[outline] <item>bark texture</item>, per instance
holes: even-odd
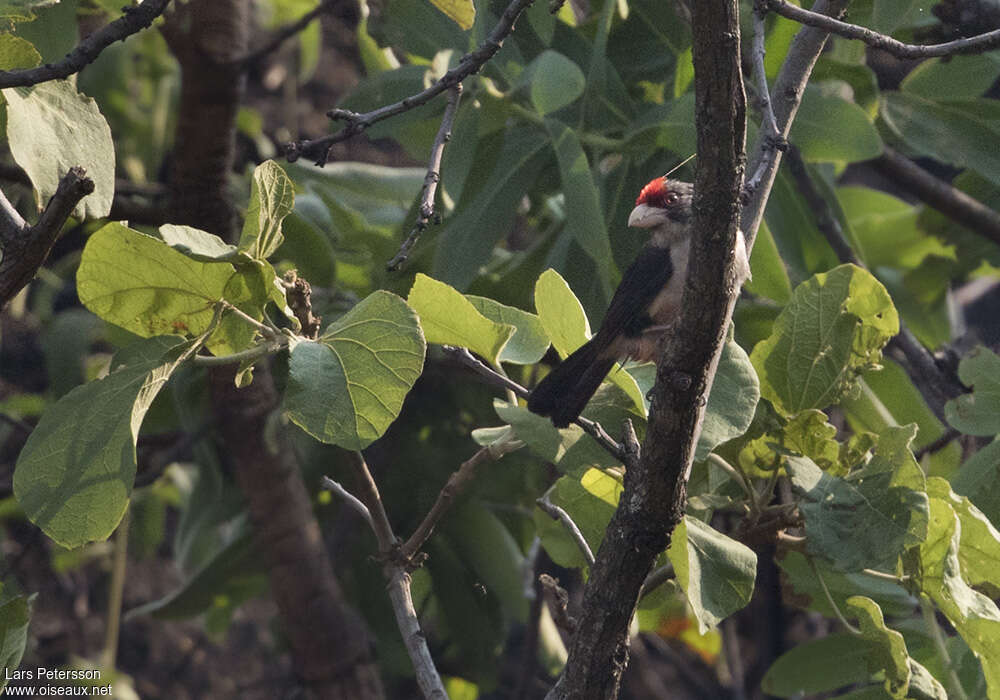
[[[666,342],[653,392],[647,436],[639,459],[627,464],[623,494],[606,532],[586,587],[577,630],[572,640],[564,674],[548,698],[616,699],[629,651],[628,630],[644,580],[685,512],[687,476],[736,293],[731,255],[738,229],[739,197],[744,165],[745,100],[740,69],[738,5],[736,0],[709,0],[693,4],[692,21],[699,159],[695,187],[695,228],[684,307],[675,331]]]

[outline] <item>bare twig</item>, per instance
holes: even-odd
[[[911,160],[886,145],[882,156],[872,162],[875,167],[897,184],[907,189],[921,199],[924,203],[978,234],[1000,245],[1000,213],[990,208],[944,181],[930,174]]]
[[[396,254],[387,264],[387,270],[396,272],[407,259],[411,250],[434,216],[434,202],[438,184],[441,178],[440,169],[445,146],[450,139],[453,125],[463,89],[460,82],[450,89],[444,114],[432,148],[429,162],[423,185],[417,219],[414,226]]]
[[[934,453],[941,450],[953,441],[959,438],[963,434],[955,428],[948,427],[940,436],[931,442],[915,450],[914,451],[914,457],[919,461],[926,455]]]
[[[299,141],[287,144],[285,150],[287,159],[292,162],[303,156],[314,159],[317,165],[323,166],[328,161],[329,151],[333,145],[361,133],[377,122],[425,104],[438,95],[448,90],[479,70],[500,48],[504,40],[512,31],[517,17],[535,0],[512,0],[484,42],[474,51],[462,57],[457,67],[449,71],[440,79],[423,91],[392,104],[361,114],[342,109],[333,109],[327,115],[332,119],[346,122],[346,126],[336,133],[319,139]]]
[[[324,13],[330,11],[335,5],[338,0],[323,0],[319,5],[296,20],[276,30],[268,40],[260,46],[234,61],[246,67],[255,64],[280,47],[284,42],[300,33],[314,20]]]
[[[322,484],[323,488],[335,494],[345,501],[345,503],[361,516],[373,531],[375,530],[375,525],[368,507],[347,490],[338,482],[325,475],[322,478]]]
[[[489,461],[496,461],[509,452],[519,449],[522,444],[517,441],[511,441],[495,446],[487,446],[480,449],[469,459],[464,462],[448,479],[445,485],[440,491],[434,504],[410,537],[399,549],[399,555],[405,561],[411,561],[420,550],[432,533],[436,525],[457,497],[465,491],[474,479],[479,466]]]
[[[393,532],[376,485],[363,456],[358,452],[350,452],[350,458],[356,471],[360,497],[357,505],[348,499],[352,506],[361,512],[359,505],[369,513],[368,521],[377,539],[383,566],[383,574],[387,582],[387,588],[400,632],[414,668],[418,685],[427,700],[447,700],[447,695],[430,653],[412,600],[410,575],[398,557],[399,542]],[[329,488],[333,480],[325,479],[324,484]],[[337,493],[346,492],[333,486]]]
[[[576,630],[577,621],[568,611],[569,597],[565,589],[560,586],[558,580],[548,574],[539,574],[538,579],[550,603],[553,620],[557,627],[570,635]]]
[[[94,191],[94,182],[86,176],[84,168],[72,167],[60,181],[56,191],[33,226],[29,226],[0,193],[0,244],[3,254],[0,264],[0,308],[32,279],[39,267],[43,264],[60,233],[63,225],[81,199]]]
[[[777,124],[768,86],[765,67],[765,16],[766,8],[760,3],[755,3],[753,13],[753,30],[751,58],[753,75],[756,83],[757,98],[762,114],[761,137],[774,146],[766,153],[776,153],[784,148],[785,142]],[[760,161],[754,171],[744,184],[744,198],[748,199],[759,187],[768,169],[768,161],[765,159]]]
[[[901,59],[927,58],[959,54],[981,53],[1000,47],[1000,30],[996,30],[972,37],[934,45],[916,45],[903,43],[888,36],[860,26],[847,23],[830,16],[798,7],[784,0],[763,0],[769,9],[789,19],[851,39],[856,39]]]
[[[561,522],[568,532],[580,550],[589,566],[593,566],[595,560],[593,552],[579,528],[568,513],[564,509],[548,500],[548,495],[536,499],[536,505],[544,512],[552,518]]]
[[[28,69],[12,71],[0,71],[0,88],[6,88],[33,85],[51,80],[65,78],[81,70],[96,59],[101,52],[113,43],[149,27],[157,17],[163,13],[170,0],[144,0],[141,4],[134,6],[125,6],[121,17],[109,23],[83,40],[60,61]]]
[[[652,571],[646,578],[643,583],[639,596],[640,600],[670,579],[675,576],[672,564],[667,564]]]

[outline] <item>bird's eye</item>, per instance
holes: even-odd
[[[671,191],[667,191],[663,196],[665,203],[669,205],[674,204],[678,201],[679,197],[677,193]]]

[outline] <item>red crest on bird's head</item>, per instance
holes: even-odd
[[[661,208],[669,208],[679,202],[684,195],[691,195],[691,184],[680,181],[668,179],[664,176],[653,179],[642,188],[636,200],[636,205],[644,204]]]

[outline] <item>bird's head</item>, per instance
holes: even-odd
[[[692,184],[663,176],[652,180],[643,187],[636,200],[636,205],[628,218],[628,226],[639,228],[655,228],[662,227],[678,233],[686,231],[692,214],[692,206],[693,188]]]

